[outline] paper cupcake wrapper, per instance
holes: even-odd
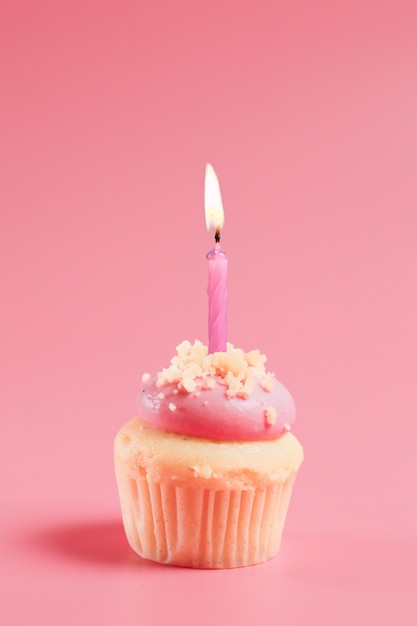
[[[243,490],[219,490],[189,486],[179,486],[172,482],[159,484],[147,477],[133,478],[126,476],[118,476],[122,513],[126,534],[131,547],[143,558],[174,565],[198,568],[232,568],[245,566],[265,561],[278,554],[284,524],[295,476],[291,475],[285,482],[275,482],[266,487]]]

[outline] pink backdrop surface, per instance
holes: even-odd
[[[417,140],[417,9],[414,1],[311,2],[243,1],[110,1],[36,2],[3,0],[0,5],[1,399],[0,446],[1,517],[0,619],[6,626],[73,624],[239,624],[290,625],[416,624],[417,616],[416,324]],[[134,415],[136,391],[141,374],[164,366],[182,338],[207,340],[206,253],[213,243],[205,229],[203,209],[204,166],[209,160],[220,178],[226,217],[222,241],[229,258],[229,339],[237,346],[266,352],[269,366],[293,393],[297,407],[296,434],[305,447],[305,460],[296,484],[279,557],[264,565],[232,571],[198,571],[166,567],[142,561],[128,548],[122,528],[112,460],[112,441],[119,427]]]

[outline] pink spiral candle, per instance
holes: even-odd
[[[224,221],[224,215],[220,189],[217,177],[211,165],[207,164],[205,182],[205,203],[206,225],[208,230],[215,229],[215,247],[207,255],[209,269],[208,280],[209,319],[208,323],[209,341],[209,352],[226,351],[227,333],[227,256],[220,246],[220,234]]]
[[[209,336],[209,352],[226,351],[227,333],[227,257],[225,253],[221,248],[219,242],[217,242],[214,249],[207,253],[209,271],[208,272],[208,288],[209,310],[208,326]]]

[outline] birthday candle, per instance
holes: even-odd
[[[208,318],[209,352],[226,351],[227,335],[227,257],[220,244],[221,230],[224,223],[224,215],[221,194],[218,179],[211,164],[207,164],[205,179],[205,204],[206,226],[209,231],[215,229],[215,247],[207,253],[208,265],[208,305],[209,309]]]

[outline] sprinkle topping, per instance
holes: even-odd
[[[273,406],[269,406],[265,409],[264,414],[266,423],[271,426],[275,424],[277,416],[277,414],[276,410]]]
[[[217,378],[217,382],[225,387],[225,394],[227,398],[237,397],[248,398],[254,390],[255,380],[259,379],[259,383],[263,390],[270,392],[275,386],[274,374],[266,372],[265,367],[266,357],[257,350],[253,350],[247,353],[228,343],[226,352],[216,352],[209,355],[207,347],[197,340],[192,344],[186,340],[176,347],[177,354],[171,359],[170,365],[157,374],[156,386],[161,388],[165,385],[174,383],[179,391],[190,393],[196,390],[200,378],[204,389],[213,389],[215,385],[214,378]]]

